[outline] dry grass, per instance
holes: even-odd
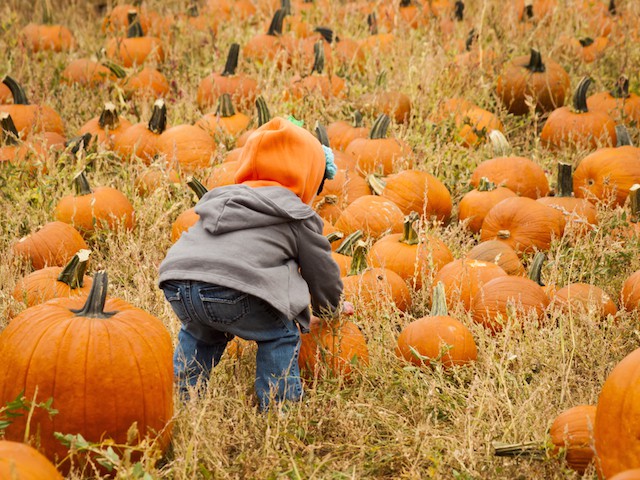
[[[352,382],[321,376],[306,383],[304,402],[288,406],[285,415],[258,413],[252,395],[255,361],[250,355],[224,359],[214,373],[206,397],[177,405],[172,450],[156,467],[147,465],[150,476],[169,479],[296,478],[345,479],[349,478],[564,479],[578,477],[557,459],[506,459],[493,457],[492,442],[544,441],[546,430],[558,412],[578,404],[595,404],[604,379],[617,362],[640,344],[637,315],[627,312],[601,322],[594,314],[563,315],[554,311],[543,325],[530,322],[492,337],[460,308],[453,313],[473,331],[480,357],[473,366],[446,371],[439,367],[422,370],[399,362],[393,353],[398,330],[412,319],[390,310],[354,317],[368,339],[371,362]],[[33,177],[18,168],[0,171],[0,329],[8,322],[9,311],[21,309],[9,296],[18,278],[28,273],[28,266],[11,255],[10,243],[51,219],[54,204],[71,190],[70,180],[86,164],[93,184],[119,187],[131,200],[138,216],[134,233],[102,233],[89,240],[93,252],[90,269],[108,268],[112,293],[161,318],[175,339],[180,326],[156,285],[158,266],[169,246],[170,225],[178,214],[193,204],[192,194],[169,186],[144,199],[137,194],[132,182],[141,165],[123,163],[106,151],[50,162],[48,174]],[[419,166],[447,183],[456,204],[468,189],[471,170],[493,154],[489,147],[469,151],[450,141],[443,130],[428,123],[425,119],[441,99],[460,95],[500,114],[515,152],[539,161],[555,184],[555,162],[560,159],[578,162],[582,153],[552,153],[539,147],[540,119],[508,116],[495,97],[495,71],[452,69],[452,53],[433,32],[402,32],[393,57],[369,59],[366,74],[348,73],[348,101],[289,103],[280,100],[287,78],[294,73],[242,64],[242,69],[260,76],[262,92],[273,114],[294,112],[308,124],[346,117],[361,93],[370,90],[381,68],[387,70],[388,86],[408,93],[415,103],[411,126],[396,129],[414,148]],[[1,74],[9,73],[24,83],[31,101],[51,104],[64,118],[70,135],[100,110],[104,100],[114,100],[131,121],[147,120],[152,99],[121,102],[116,91],[106,89],[88,90],[59,84],[59,75],[69,57],[92,55],[106,42],[96,27],[99,20],[89,5],[63,6],[55,17],[72,28],[81,46],[72,54],[28,54],[16,42],[16,32],[38,13],[17,0],[0,7]],[[469,24],[454,34],[463,39],[473,24],[479,32],[483,47],[495,50],[499,63],[535,45],[569,69],[573,86],[585,73],[595,78],[598,90],[608,89],[619,75],[640,62],[640,49],[631,43],[623,48],[611,47],[603,60],[586,66],[559,49],[556,40],[563,33],[585,35],[586,30],[579,13],[565,8],[547,25],[520,35],[511,28],[500,1],[466,2]],[[623,279],[640,267],[636,243],[613,242],[608,234],[621,220],[621,210],[600,209],[600,227],[586,238],[565,238],[555,241],[544,274],[545,282],[562,286],[571,281],[593,282],[617,298]],[[244,42],[255,32],[263,30],[266,17],[253,24],[224,24],[217,37],[188,30],[179,22],[163,69],[173,87],[168,100],[170,125],[194,122],[200,115],[195,102],[197,83],[212,70],[221,70],[230,41]],[[454,220],[448,227],[435,229],[459,258],[477,242]],[[343,36],[363,37],[365,28],[363,19],[336,17],[329,23]],[[415,294],[413,316],[428,313],[430,284]],[[162,11],[180,11],[186,2],[151,0]],[[638,16],[640,7],[632,1],[619,2]],[[120,478],[133,478],[133,470],[123,467]],[[584,478],[597,478],[592,470]]]

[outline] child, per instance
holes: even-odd
[[[330,244],[322,234],[323,222],[310,206],[325,178],[330,178],[335,168],[325,149],[311,133],[283,118],[274,118],[254,132],[244,146],[235,178],[237,184],[213,189],[203,196],[195,209],[200,218],[171,248],[160,267],[160,286],[182,324],[174,357],[174,368],[182,393],[201,380],[206,384],[211,370],[219,361],[228,342],[236,335],[244,339],[256,341],[258,346],[255,386],[260,408],[267,409],[270,400],[299,400],[303,394],[298,365],[300,336],[297,324],[306,333],[310,319],[309,303],[314,315],[329,318],[338,315],[342,291],[339,269],[330,254]]]

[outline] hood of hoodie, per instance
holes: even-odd
[[[310,204],[317,192],[324,175],[326,162],[323,149],[319,141],[308,131],[280,117],[276,117],[257,129],[249,138],[242,149],[239,160],[239,166],[235,176],[235,182],[253,187],[278,186],[286,188],[294,193],[306,204]]]
[[[299,198],[289,190],[279,187],[252,188],[246,185],[232,185],[216,188],[206,193],[200,200],[195,208],[195,212],[199,215],[203,228],[211,234],[221,234],[244,229],[264,227],[309,218],[316,215],[311,207],[301,202]]]

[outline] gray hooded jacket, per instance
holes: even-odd
[[[314,314],[323,317],[336,315],[343,287],[338,266],[331,256],[330,244],[322,234],[323,223],[319,216],[292,192],[282,187],[265,187],[253,188],[243,185],[231,185],[214,189],[205,194],[194,209],[200,218],[170,249],[160,268],[159,283],[170,280],[195,280],[229,287],[261,298],[291,319],[295,319],[304,331],[308,331],[310,303]]]

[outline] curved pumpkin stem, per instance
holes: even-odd
[[[196,195],[197,195],[198,199],[201,199],[208,191],[208,189],[198,180],[194,177],[191,177],[187,182],[187,184]]]
[[[617,139],[616,147],[627,146],[633,146],[629,133],[626,127],[620,124],[615,126],[615,130]]]
[[[567,163],[559,162],[558,165],[557,188],[556,197],[573,197],[573,184],[572,169],[572,165]]]
[[[475,189],[478,191],[485,192],[492,191],[496,189],[496,184],[492,182],[486,177],[482,177],[479,182],[478,187]]]
[[[366,254],[367,248],[368,246],[366,242],[362,240],[358,240],[355,244],[353,248],[352,255],[352,259],[349,270],[347,276],[358,275],[362,273],[367,269]]]
[[[526,3],[523,13],[522,21],[531,20],[534,18],[533,4],[530,1],[527,5]]]
[[[614,98],[621,99],[625,99],[630,97],[629,88],[629,79],[623,75],[619,77],[619,78],[614,89],[610,93]]]
[[[331,245],[333,243],[344,238],[344,234],[343,233],[339,231],[335,231],[336,232],[334,232],[329,233],[325,236]]]
[[[609,14],[613,15],[617,15],[617,9],[616,5],[615,0],[610,0],[608,7],[608,10]]]
[[[531,265],[529,275],[528,273],[528,278],[536,283],[541,286],[546,286],[542,281],[541,275],[543,266],[547,258],[543,252],[537,252],[535,255]]]
[[[401,0],[400,3],[400,8],[404,8],[408,7],[412,5],[412,1],[410,0]]]
[[[235,74],[237,68],[240,49],[240,45],[237,43],[233,43],[230,47],[227,57],[225,66],[222,76],[231,76]]]
[[[430,317],[441,316],[448,316],[448,310],[446,300],[445,288],[443,282],[438,282],[433,291],[432,300],[432,305],[430,313]]]
[[[57,281],[65,283],[72,289],[82,288],[84,285],[84,277],[87,267],[88,260],[92,250],[80,249],[73,257],[61,272],[57,279]]]
[[[19,134],[13,120],[11,116],[8,112],[0,112],[0,125],[2,136],[2,143],[6,145],[13,146],[19,145]]]
[[[489,132],[489,138],[491,142],[494,154],[497,157],[504,157],[508,156],[511,152],[511,147],[506,137],[501,131],[497,130],[493,130]]]
[[[93,193],[87,177],[83,169],[74,179],[74,184],[77,196],[87,195]]]
[[[94,274],[92,287],[85,303],[81,309],[70,309],[71,312],[75,313],[77,317],[82,317],[102,319],[108,319],[119,312],[105,312],[104,308],[106,300],[108,285],[108,279],[106,271],[103,270]]]
[[[594,39],[590,37],[586,37],[584,38],[579,40],[580,45],[583,47],[587,47],[593,44],[594,43]]]
[[[126,77],[126,71],[120,66],[110,61],[106,60],[100,62],[111,71],[118,79],[122,79]]]
[[[630,189],[629,193],[631,214],[630,221],[634,223],[640,223],[640,184],[634,184]]]
[[[470,51],[473,44],[479,37],[478,33],[476,32],[475,28],[472,28],[469,32],[465,41],[465,49],[466,51]]]
[[[537,50],[532,48],[530,51],[530,56],[529,63],[524,67],[533,73],[542,73],[546,71],[546,67],[542,61],[541,53]]]
[[[283,22],[284,18],[287,14],[284,9],[280,9],[275,12],[266,35],[277,36],[282,35]]]
[[[292,10],[291,1],[289,0],[281,0],[281,8],[285,13],[285,15],[292,15]]]
[[[369,139],[382,139],[386,138],[387,134],[388,128],[391,122],[390,117],[385,114],[380,114],[375,121],[370,132]]]
[[[369,174],[366,178],[368,184],[373,194],[380,196],[382,195],[386,186],[386,182],[380,176],[373,174]]]
[[[154,133],[159,134],[163,133],[165,131],[167,123],[166,112],[166,106],[164,100],[158,99],[154,104],[152,115],[148,125],[148,129]]]
[[[258,126],[262,126],[271,120],[271,116],[266,102],[262,96],[257,96],[255,103],[256,107],[258,116]]]
[[[359,128],[363,126],[363,117],[361,112],[357,110],[353,113],[353,125],[354,127]]]
[[[342,242],[336,250],[336,254],[337,253],[348,256],[353,256],[353,252],[356,244],[363,238],[363,234],[362,230],[356,230],[356,231],[344,238]]]
[[[104,108],[100,115],[98,122],[101,129],[114,129],[118,127],[120,123],[118,113],[114,104],[110,102],[104,103]]]
[[[139,38],[144,36],[144,33],[138,17],[138,12],[134,10],[130,10],[127,14],[127,18],[129,24],[127,32],[127,38]]]
[[[464,20],[464,15],[465,5],[463,1],[462,0],[458,0],[455,2],[454,11],[454,16],[455,20],[460,22]]]
[[[328,134],[324,126],[318,122],[316,122],[315,130],[316,136],[320,142],[323,146],[330,147],[330,141],[328,135]]]
[[[216,114],[221,117],[226,118],[234,116],[236,114],[231,97],[228,93],[225,93],[220,96],[217,108],[216,110]]]
[[[334,34],[333,30],[327,27],[323,27],[319,26],[314,29],[314,31],[320,34],[326,42],[330,44],[333,42],[334,38]],[[336,40],[337,42],[337,37]]]
[[[199,16],[199,9],[197,4],[194,3],[187,7],[187,15],[190,17],[194,18]]]
[[[41,1],[42,9],[42,24],[46,25],[50,25],[53,23],[53,19],[51,6],[49,0],[43,0]]]
[[[87,150],[90,144],[92,137],[91,133],[87,133],[70,139],[65,142],[65,148],[70,148],[70,153],[75,156],[78,152]]]
[[[324,70],[325,64],[325,57],[324,46],[323,41],[319,41],[314,44],[314,63],[312,69],[312,73],[322,74]]]
[[[493,444],[495,456],[508,457],[522,456],[526,455],[528,457],[544,457],[547,455],[544,443],[534,441],[530,442],[527,442],[515,444],[507,444],[496,442]]]
[[[419,236],[417,231],[413,228],[413,224],[420,218],[419,214],[413,210],[409,215],[405,216],[404,220],[403,229],[403,234],[400,240],[400,242],[410,245],[415,245],[419,244]]]
[[[23,88],[17,81],[8,75],[6,75],[3,80],[3,82],[9,89],[12,95],[13,99],[13,104],[20,105],[29,105],[30,103],[27,98]]]

